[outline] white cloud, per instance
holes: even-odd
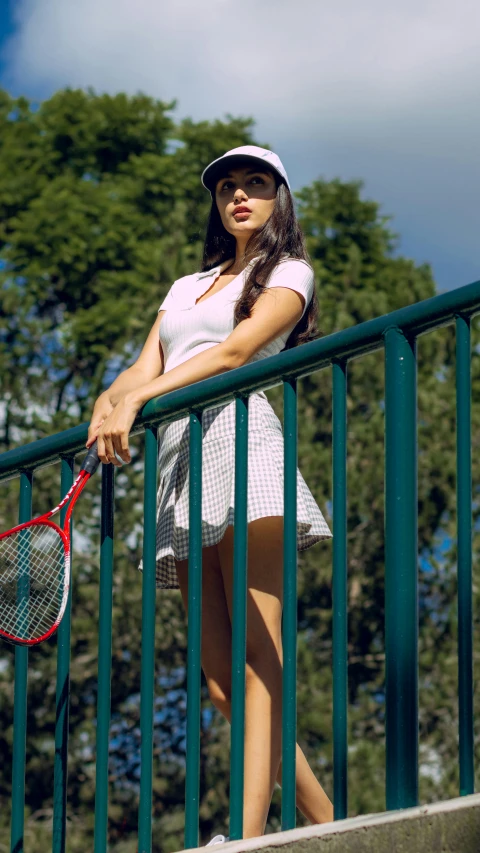
[[[436,99],[441,79],[456,90],[455,80],[468,85],[479,68],[478,49],[480,7],[476,0],[461,0],[456,5],[445,0],[406,0],[401,5],[372,0],[359,4],[349,0],[340,0],[335,4],[319,0],[278,0],[260,3],[255,0],[212,0],[200,4],[194,0],[73,0],[19,0],[15,13],[20,28],[8,48],[11,81],[24,86],[34,82],[49,86],[76,85],[133,92],[142,89],[165,99],[179,97],[182,112],[202,117],[231,108],[279,118],[278,109],[289,115],[310,114],[317,109],[338,120],[347,105],[366,119],[365,107],[377,115],[379,105],[391,112],[403,104],[421,101],[429,89]]]
[[[257,121],[256,138],[275,147],[284,161],[294,187],[319,175],[365,178],[367,191],[385,204],[385,212],[407,216],[413,193],[424,222],[425,244],[443,243],[457,229],[458,243],[450,249],[478,264],[475,234],[478,229],[477,203],[480,181],[477,151],[480,126],[479,57],[480,7],[478,0],[405,0],[401,3],[307,0],[204,0],[43,0],[18,0],[15,11],[19,29],[5,48],[4,86],[37,98],[61,86],[92,86],[98,91],[142,91],[165,100],[178,99],[178,114],[200,119],[236,115],[253,115]],[[438,219],[444,185],[458,210]],[[462,200],[465,229],[458,226]]]

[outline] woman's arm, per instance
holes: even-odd
[[[236,359],[231,355],[227,342],[221,342],[199,353],[166,373],[126,393],[121,399],[98,431],[98,451],[100,459],[103,463],[111,462],[115,465],[121,465],[116,459],[115,452],[125,463],[130,461],[128,434],[138,412],[148,400],[158,396],[230,370],[238,365]]]
[[[165,311],[160,311],[156,320],[152,327],[140,354],[134,364],[121,373],[105,392],[112,406],[116,405],[123,396],[131,391],[133,391],[159,377],[164,372],[163,353],[159,337],[159,328],[161,320]]]
[[[165,311],[160,311],[139,356],[134,364],[119,374],[109,388],[100,394],[95,403],[88,432],[87,447],[91,445],[98,435],[100,427],[119,402],[126,394],[133,391],[159,377],[164,371],[163,353],[159,337],[159,328],[161,320]]]
[[[121,398],[125,396],[127,393],[132,392],[152,380],[154,377],[147,378],[143,370],[139,369],[136,363],[119,374],[107,390],[102,393],[112,406],[117,405]]]
[[[162,376],[156,377],[128,393],[128,398],[135,406],[139,410],[151,399],[156,397],[228,371],[237,366],[236,362],[231,356],[225,341],[213,346],[191,357]]]

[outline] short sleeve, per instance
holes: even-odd
[[[165,297],[163,301],[160,305],[157,314],[161,310],[168,310],[173,308],[174,304],[174,299],[173,292],[175,287],[176,281],[171,286]]]
[[[300,259],[288,259],[281,262],[276,266],[266,284],[266,287],[273,287],[282,286],[296,291],[305,297],[305,302],[302,317],[310,302],[314,291],[314,273],[310,265]]]

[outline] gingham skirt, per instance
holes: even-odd
[[[159,486],[157,496],[156,561],[156,584],[158,588],[179,589],[175,560],[187,560],[189,544],[189,414],[178,421],[159,427]],[[228,525],[234,525],[235,423],[235,400],[204,411],[202,427],[202,547],[210,546],[222,540]],[[263,391],[250,394],[248,406],[248,490],[247,523],[259,517],[284,515],[284,443],[282,425]],[[297,551],[305,550],[319,541],[332,538],[332,534],[319,507],[297,466]]]

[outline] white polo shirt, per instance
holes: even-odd
[[[255,259],[235,278],[220,290],[197,304],[196,300],[208,290],[221,272],[234,262],[230,258],[209,271],[196,273],[182,277],[174,282],[157,311],[167,311],[160,323],[159,334],[163,352],[165,373],[197,354],[226,340],[234,328],[234,307],[243,289],[246,274]],[[287,287],[301,294],[305,300],[303,315],[313,295],[314,285],[313,269],[303,260],[286,258],[278,263],[267,282],[266,287]],[[289,329],[250,359],[248,364],[282,351],[295,323]]]

